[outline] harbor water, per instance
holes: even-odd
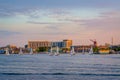
[[[120,80],[120,54],[101,55],[94,55],[96,54],[91,55],[85,54],[86,55],[79,54],[72,56],[67,54],[63,54],[58,56],[50,56],[47,54],[38,54],[32,55],[28,54],[22,55],[17,54],[7,55],[1,54],[0,57],[0,80]]]

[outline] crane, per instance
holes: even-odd
[[[90,39],[91,42],[93,42],[94,47],[97,47],[97,43],[96,39],[94,40]]]

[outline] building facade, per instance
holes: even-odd
[[[73,43],[72,44],[72,40],[71,40],[65,39],[67,40],[63,40],[63,47],[66,48],[70,48],[71,47]]]
[[[73,46],[76,53],[77,52],[83,52],[84,49],[85,52],[89,52],[89,51],[91,47],[91,45],[75,45],[77,46]]]
[[[63,46],[63,42],[51,42],[51,46],[53,47],[57,47],[62,48]]]
[[[28,41],[28,48],[31,48],[35,50],[36,49],[40,47],[50,47],[51,46],[51,42],[47,41]]]
[[[72,40],[66,40],[68,39],[58,42],[51,42],[51,46],[56,47],[56,46],[60,48],[70,48],[72,45]]]
[[[54,42],[46,41],[28,41],[28,48],[31,48],[35,50],[40,47],[53,47],[66,48],[70,48],[72,45],[72,40],[67,40],[66,38],[66,40]]]

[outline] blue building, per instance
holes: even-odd
[[[53,47],[66,48],[70,48],[72,45],[72,40],[64,39],[66,40],[54,42],[51,42],[51,46]]]
[[[51,46],[53,47],[57,47],[61,48],[65,46],[62,46],[65,44],[62,42],[51,42]]]
[[[6,52],[4,50],[0,50],[0,54],[4,54]]]

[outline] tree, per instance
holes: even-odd
[[[70,48],[64,48],[63,47],[62,52],[66,52],[65,53],[70,51]]]
[[[43,52],[48,51],[48,47],[40,47],[35,51],[39,52]]]
[[[93,50],[94,53],[99,53],[99,48],[98,47],[94,47]]]

